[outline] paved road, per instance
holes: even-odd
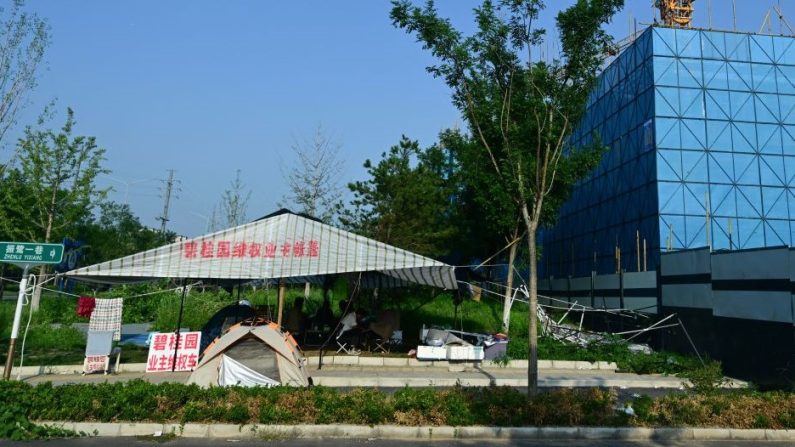
[[[194,439],[158,440],[151,438],[85,438],[68,440],[21,442],[3,442],[3,446],[28,447],[51,447],[55,445],[65,447],[106,447],[110,445],[114,447],[142,447],[162,445],[172,447],[211,447],[218,446],[241,447],[260,447],[264,445],[274,445],[282,447],[319,447],[340,446],[363,447],[458,447],[509,446],[532,447],[538,446],[563,447],[660,447],[666,446],[679,447],[732,447],[783,446],[791,444],[768,441],[681,441],[677,442],[667,441],[640,441],[636,442],[607,440],[603,441],[581,440],[531,441],[484,441],[478,440],[456,441],[420,441],[398,440],[371,440],[367,441],[334,439],[318,440],[293,440],[247,441]]]

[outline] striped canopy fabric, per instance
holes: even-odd
[[[130,282],[162,278],[241,280],[276,280],[288,282],[315,282],[326,275],[357,274],[366,283],[393,286],[411,283],[449,289],[457,288],[453,267],[438,261],[330,226],[309,218],[289,212],[281,212],[247,224],[139,253],[67,272],[66,276],[79,280],[107,283]]]

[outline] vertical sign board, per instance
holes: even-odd
[[[196,368],[198,362],[201,334],[200,330],[195,332],[184,332],[180,333],[179,342],[180,347],[176,348],[177,336],[175,333],[157,333],[153,334],[150,344],[147,361],[146,372],[171,372],[173,367],[173,371],[191,371]],[[174,358],[176,350],[176,360]]]

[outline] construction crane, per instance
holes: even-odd
[[[686,28],[691,28],[692,16],[694,9],[693,4],[696,0],[655,0],[655,5],[660,11],[662,23],[667,26]]]

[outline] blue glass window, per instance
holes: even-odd
[[[776,95],[766,94],[756,94],[754,100],[756,121],[760,122],[775,123],[779,121],[778,115],[779,117],[778,99]]]
[[[701,58],[701,50],[700,33],[701,32],[689,29],[675,29],[677,49],[677,53],[680,57],[697,58]]]
[[[728,79],[729,89],[740,91],[748,91],[752,90],[752,77],[751,66],[749,63],[735,62],[729,62]]]
[[[743,92],[730,92],[730,96],[732,117],[734,120],[749,121],[755,121],[755,112],[753,98],[751,93]]]
[[[717,60],[702,60],[703,70],[703,76],[705,87],[712,89],[728,89],[728,81],[727,66],[726,62]]]
[[[765,223],[765,237],[767,246],[790,245],[790,228],[788,220],[767,220]]]
[[[656,85],[665,86],[678,86],[677,60],[673,58],[655,56],[653,60],[653,67]]]
[[[776,70],[773,65],[760,64],[751,64],[753,75],[753,85],[755,91],[774,93],[777,91]]]
[[[733,149],[731,126],[731,123],[727,121],[723,121],[707,120],[707,147],[709,150],[726,151],[732,151]],[[795,146],[793,153],[795,156]]]
[[[701,87],[703,84],[703,72],[700,59],[679,59],[679,86],[684,87]]]
[[[736,216],[736,188],[730,185],[720,185],[712,184],[710,187],[710,205],[713,215],[718,216],[729,216],[733,217]]]
[[[776,61],[780,64],[784,64],[795,65],[795,39],[775,36],[773,38],[773,42],[776,55]]]
[[[734,61],[748,61],[750,60],[748,35],[735,33],[725,33],[725,37],[727,53],[727,59]]]
[[[667,150],[661,149],[657,151],[657,180],[676,181],[681,181],[683,177],[681,151],[677,150]]]
[[[782,186],[786,185],[786,180],[783,156],[768,155],[760,156],[759,164],[761,183],[763,185],[778,186]]]
[[[779,125],[773,124],[763,124],[757,123],[757,139],[759,151],[763,153],[778,154],[782,154],[782,145],[780,132],[781,128]]]
[[[777,91],[780,93],[791,94],[795,94],[795,66],[777,66]]]
[[[688,118],[705,118],[706,114],[705,111],[703,90],[699,89],[679,89],[680,116]]]
[[[781,218],[786,219],[789,217],[788,210],[786,190],[783,188],[777,188],[763,187],[762,192],[764,207],[764,214],[766,218]]]
[[[683,119],[680,127],[681,135],[681,148],[686,149],[696,149],[703,150],[706,146],[706,139],[705,120],[688,119]]]
[[[685,214],[694,215],[699,215],[703,219],[706,213],[705,203],[706,205],[708,190],[707,185],[702,183],[684,183],[683,185],[685,192],[684,196],[685,204]]]
[[[724,34],[719,32],[712,32],[706,31],[702,33],[701,43],[702,45],[702,57],[706,59],[725,59],[726,46],[725,45]]]
[[[707,168],[708,153],[701,151],[688,151],[684,150],[682,153],[683,180],[690,182],[708,182],[708,166]]]
[[[679,183],[660,181],[658,185],[660,212],[667,214],[684,214],[684,191],[682,187],[682,183]]]
[[[654,55],[674,56],[677,54],[676,49],[676,42],[674,29],[655,27],[653,30],[653,45]]]
[[[737,186],[738,217],[760,217],[763,215],[761,194],[761,187],[757,186]]]
[[[706,113],[707,118],[712,119],[721,119],[726,120],[730,119],[731,115],[729,95],[729,91],[717,90],[707,90],[705,95]]]
[[[758,157],[755,155],[738,153],[734,155],[735,179],[736,183],[747,185],[759,185],[760,183]]]
[[[738,247],[742,249],[745,248],[764,247],[764,231],[761,219],[737,219],[737,233],[740,243]]]
[[[772,36],[756,35],[752,35],[750,40],[751,44],[751,49],[750,53],[752,61],[770,64],[775,63],[775,54],[773,44]]]

